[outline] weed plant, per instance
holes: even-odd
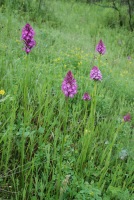
[[[44,15],[38,11],[35,16],[31,10],[18,10],[17,1],[15,7],[10,7],[5,4],[0,8],[0,122],[0,199],[22,200],[85,200],[133,200],[134,183],[134,162],[133,158],[134,152],[133,144],[134,136],[134,115],[133,111],[134,105],[134,83],[133,76],[134,72],[133,41],[132,33],[126,30],[117,28],[111,29],[104,24],[104,14],[101,8],[76,2],[56,1],[48,1],[42,6],[49,5],[50,7]],[[22,50],[23,46],[23,42],[21,39],[21,32],[26,23],[30,23],[35,31],[36,46],[31,51],[28,55]],[[68,71],[71,70],[78,84],[78,90],[74,97],[66,99],[61,89],[62,82]],[[89,75],[93,66],[98,66],[101,72],[103,77],[102,81],[97,82],[97,89],[95,89],[95,81],[90,79]],[[99,55],[95,48],[101,38],[106,46],[106,51],[105,55]],[[91,97],[91,101],[84,101],[82,98],[85,92],[89,93]],[[130,121],[124,121],[123,116],[129,113],[131,117]],[[37,8],[37,1],[32,1],[32,7]]]

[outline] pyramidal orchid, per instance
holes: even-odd
[[[61,86],[62,91],[66,97],[71,97],[72,99],[77,92],[77,85],[76,80],[75,80],[71,71],[69,71],[65,77],[62,83],[62,88]]]
[[[123,117],[125,122],[127,122],[131,120],[131,117],[129,113]]]
[[[96,51],[100,54],[102,55],[105,54],[106,50],[106,48],[102,40],[100,40],[96,47]]]
[[[89,94],[88,93],[84,93],[83,97],[81,98],[86,101],[92,100],[91,99],[91,98]]]
[[[98,81],[102,80],[102,76],[101,72],[97,66],[95,66],[91,69],[90,74],[90,78],[94,80],[98,80]]]
[[[95,66],[91,69],[90,73],[90,77],[92,80],[96,80],[94,82],[94,88],[91,96],[92,96],[91,106],[90,113],[89,118],[88,116],[89,121],[88,122],[84,133],[84,137],[83,141],[82,150],[78,160],[78,163],[82,166],[85,161],[86,160],[89,147],[89,143],[91,142],[94,137],[95,130],[95,126],[96,110],[97,94],[97,85],[98,85],[97,81],[102,79],[102,75],[100,71],[97,66]],[[86,93],[83,95],[83,99],[85,100],[89,100],[90,99],[90,95],[89,97],[88,93]],[[86,113],[84,117],[84,122],[87,117],[87,106],[86,108]],[[90,131],[87,131],[88,130]]]
[[[24,41],[25,47],[22,49],[25,50],[26,53],[29,54],[32,48],[36,45],[36,40],[35,42],[34,37],[35,33],[33,29],[30,25],[31,24],[27,24],[23,27],[22,32],[21,40],[22,39]]]

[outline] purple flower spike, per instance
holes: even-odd
[[[82,99],[86,101],[91,100],[91,98],[89,94],[88,93],[84,93],[83,98]]]
[[[22,35],[21,39],[24,41],[25,45],[26,46],[22,49],[28,54],[31,50],[36,44],[36,40],[35,42],[34,37],[35,33],[33,29],[30,25],[31,24],[27,24],[23,27],[22,31]]]
[[[126,57],[129,59],[127,60],[131,60],[131,57],[130,56]]]
[[[106,48],[103,42],[101,41],[103,40],[100,40],[96,47],[96,51],[100,54],[102,55],[105,54],[106,50]]]
[[[94,80],[100,80],[98,81],[102,80],[102,76],[101,71],[97,68],[99,67],[95,66],[91,69],[90,76],[90,78]]]
[[[70,98],[74,97],[74,96],[77,92],[77,85],[76,81],[73,77],[73,75],[71,71],[69,71],[64,79],[62,83],[62,87],[61,88],[63,92],[66,97],[72,97]]]
[[[130,114],[128,114],[123,117],[125,122],[132,120],[131,119],[131,118]]]

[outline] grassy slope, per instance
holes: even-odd
[[[112,158],[105,174],[102,169],[105,169],[105,162],[108,148],[105,144],[106,141],[111,142],[112,137],[124,114],[130,112],[133,117],[133,97],[134,92],[133,83],[134,64],[133,57],[129,61],[126,56],[133,54],[133,50],[131,44],[133,41],[132,34],[124,30],[117,29],[109,29],[104,26],[105,12],[102,8],[90,7],[84,4],[62,2],[60,1],[51,1],[51,12],[54,15],[49,15],[49,20],[44,18],[45,23],[35,22],[30,23],[36,31],[36,37],[37,45],[32,51],[28,58],[22,50],[22,44],[20,41],[21,33],[21,29],[29,20],[29,15],[24,16],[5,13],[0,13],[1,26],[0,39],[1,58],[0,89],[5,89],[7,99],[0,104],[1,110],[1,134],[0,139],[1,147],[0,151],[2,176],[1,183],[3,192],[1,197],[9,197],[3,190],[8,190],[13,199],[34,199],[59,199],[59,197],[65,199],[88,199],[96,195],[101,196],[99,193],[102,188],[103,199],[131,199],[133,177],[132,158],[133,153],[132,142],[132,130],[133,118],[131,123],[127,123],[119,133],[117,141],[113,149]],[[76,164],[81,150],[81,145],[82,137],[85,127],[85,123],[83,119],[85,115],[84,104],[81,100],[82,96],[85,91],[92,93],[93,84],[89,79],[89,72],[93,65],[98,65],[97,53],[94,50],[96,45],[101,38],[104,42],[108,52],[103,56],[99,67],[103,75],[103,81],[99,86],[99,90],[97,108],[96,129],[94,141],[91,147],[89,155],[82,172]],[[79,87],[77,96],[72,99],[67,112],[63,94],[61,92],[61,83],[68,70],[72,70]],[[67,190],[64,195],[60,191],[60,185],[67,174],[71,175]],[[125,161],[119,160],[118,156],[121,149],[127,149],[129,156]],[[12,176],[7,176],[13,168],[15,170],[11,172]],[[66,128],[66,121],[68,118],[68,125]],[[24,169],[28,173],[22,173]],[[12,188],[8,188],[11,184]],[[64,138],[64,131],[66,134]]]

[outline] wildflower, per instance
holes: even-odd
[[[65,96],[70,97],[74,97],[74,96],[77,92],[77,85],[76,81],[73,77],[73,75],[71,71],[69,71],[64,79],[62,83],[62,88],[61,88],[63,92],[65,95]]]
[[[62,198],[64,193],[66,192],[68,184],[69,184],[70,175],[66,175],[65,179],[63,180],[61,185],[62,185],[60,189],[60,199],[64,199]]]
[[[0,94],[3,95],[5,94],[5,91],[4,90],[0,90]]]
[[[125,122],[132,120],[131,119],[131,117],[129,113],[123,117]]]
[[[83,98],[81,99],[86,100],[91,100],[91,98],[89,94],[88,93],[84,93]]]
[[[95,66],[91,69],[90,74],[90,78],[94,80],[99,80],[99,82],[102,78],[102,76],[101,72],[97,66]]]
[[[125,149],[121,150],[121,152],[119,154],[119,158],[122,160],[126,159],[128,156],[128,151]]]
[[[80,62],[78,62],[79,67],[82,63],[81,60]]]
[[[103,42],[101,41],[103,40],[100,40],[96,47],[96,51],[100,54],[102,55],[105,54],[106,48]]]
[[[22,35],[21,39],[24,41],[25,45],[26,46],[22,49],[28,54],[31,50],[36,44],[36,40],[35,42],[34,37],[35,33],[33,29],[30,25],[31,24],[27,24],[23,27],[22,31]]]
[[[90,192],[90,194],[93,198],[94,196],[94,192]]]
[[[105,145],[108,145],[109,143],[109,141],[107,139],[105,142]]]

